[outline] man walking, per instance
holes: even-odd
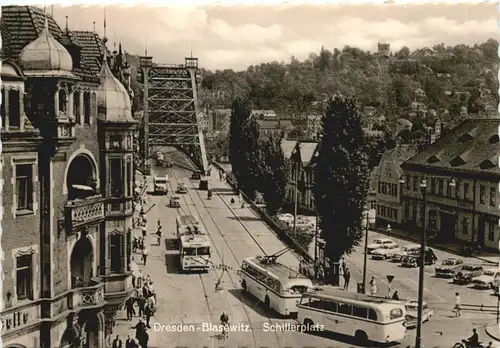
[[[148,251],[147,247],[144,245],[143,244],[142,253],[142,257],[144,266],[146,266],[147,261]]]
[[[147,302],[145,308],[146,324],[147,328],[151,328],[150,324],[150,320],[152,315],[152,309],[149,303],[150,302]]]
[[[126,302],[125,304],[126,306],[127,320],[132,320],[133,316],[135,313],[133,303],[134,305],[133,299],[131,296]]]
[[[128,335],[127,334],[127,339],[125,343],[125,348],[135,348],[136,345],[135,344],[134,340]]]
[[[370,295],[375,296],[377,292],[377,286],[375,278],[374,279],[373,275],[369,283],[370,287]]]
[[[120,338],[119,339],[119,335],[117,335],[115,339],[114,339],[112,344],[112,348],[123,348],[122,342]]]
[[[346,268],[344,272],[344,290],[348,290],[350,278],[350,272],[348,268]]]

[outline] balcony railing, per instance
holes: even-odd
[[[104,202],[101,194],[83,199],[77,199],[67,202],[65,207],[66,227],[67,230],[71,231],[75,228],[88,224],[95,223],[104,219]]]
[[[104,303],[104,288],[105,284],[103,282],[91,286],[73,289],[73,294],[69,298],[68,308],[72,309],[90,307],[94,306],[98,306]]]

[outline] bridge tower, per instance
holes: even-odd
[[[149,172],[148,160],[154,152],[165,146],[174,146],[189,156],[196,165],[204,172],[208,172],[208,165],[203,134],[200,126],[197,87],[199,80],[198,58],[185,58],[185,64],[177,65],[166,65],[154,63],[152,57],[144,56],[140,58],[140,71],[138,75],[139,82],[143,84],[144,98],[144,117],[143,121],[144,133],[144,145],[142,150],[143,154],[145,171]]]

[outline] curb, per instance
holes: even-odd
[[[498,342],[500,342],[500,330],[499,326],[500,324],[494,323],[485,327],[485,331],[488,336]],[[496,328],[496,333],[489,332],[494,328]]]
[[[454,254],[455,255],[459,255],[456,250],[455,250],[437,245],[428,245],[429,247]],[[396,233],[391,233],[391,236],[401,239],[419,244],[420,243],[418,240]],[[497,265],[498,263],[499,262],[492,261],[479,256],[472,256],[472,257],[481,261],[484,263],[491,265]],[[390,235],[383,229],[375,228],[371,228],[372,231],[388,236]]]

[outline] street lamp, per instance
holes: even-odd
[[[415,348],[421,348],[422,319],[423,309],[424,276],[425,264],[426,237],[427,219],[426,207],[427,205],[427,178],[424,177],[420,184],[420,188],[422,192],[423,198],[423,227],[421,235],[420,256],[419,262],[420,264],[419,272],[418,295],[418,304],[417,327]]]

